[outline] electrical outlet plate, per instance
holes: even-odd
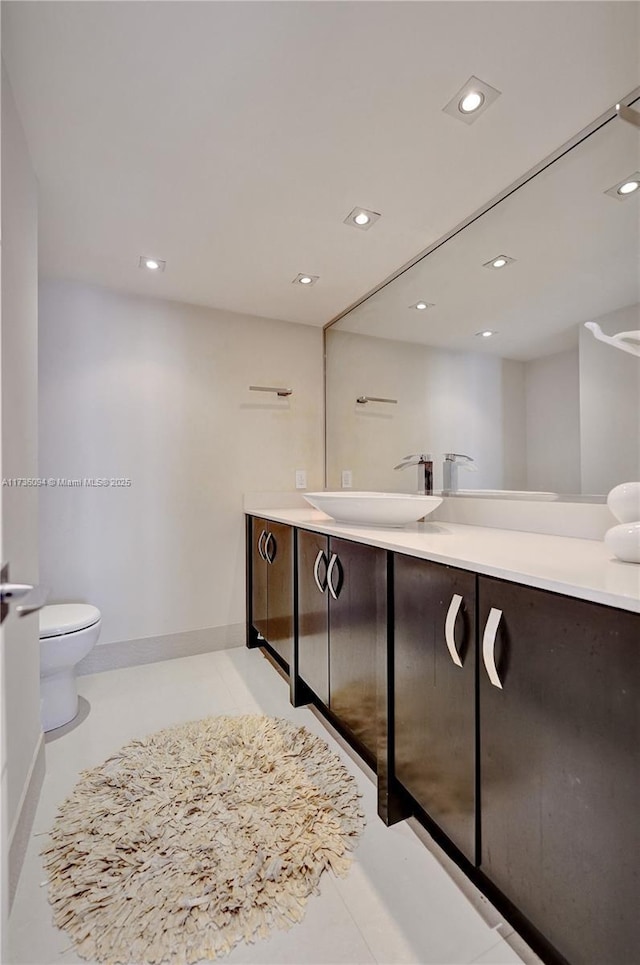
[[[296,489],[307,489],[307,477],[306,470],[295,470],[295,481]]]
[[[343,470],[341,474],[341,485],[343,489],[352,489],[352,470]]]

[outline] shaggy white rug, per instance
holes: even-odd
[[[89,960],[112,963],[192,963],[228,952],[237,943],[267,936],[272,927],[288,928],[302,919],[308,897],[315,891],[325,868],[344,876],[350,864],[350,854],[364,825],[355,781],[324,741],[288,721],[259,716],[209,718],[168,729],[129,743],[101,766],[83,772],[72,794],[60,808],[51,833],[51,844],[43,851],[55,924],[69,933],[79,954]]]

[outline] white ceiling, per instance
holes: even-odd
[[[367,2],[45,2],[2,3],[3,53],[40,183],[41,271],[131,291],[310,324],[325,323],[564,142],[639,83],[638,4],[634,2]],[[461,123],[441,110],[472,73],[503,92],[473,126]],[[356,204],[382,213],[382,219],[366,233],[342,224],[344,218]],[[167,260],[166,273],[155,276],[136,267],[141,253]],[[308,290],[290,283],[299,271],[321,276]]]

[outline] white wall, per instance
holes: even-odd
[[[322,487],[322,332],[317,328],[138,297],[68,282],[42,282],[40,298],[40,451],[42,476],[70,478],[131,478],[131,488],[61,488],[41,490],[41,571],[58,600],[90,601],[103,611],[103,643],[241,623],[244,619],[244,540],[242,497],[244,491],[293,489],[295,469],[307,469],[309,489]],[[295,393],[287,399],[248,391],[249,384],[292,387]]]
[[[452,451],[467,454],[476,459],[477,473],[459,472],[459,488],[525,488],[523,364],[477,353],[463,353],[332,330],[327,340],[328,489],[340,488],[340,470],[352,469],[354,489],[377,489],[389,491],[416,491],[418,472],[414,469],[394,472],[393,468],[407,453],[432,452],[434,459],[434,489],[441,489],[443,453]],[[378,403],[358,404],[355,399],[364,394],[398,399],[397,406]]]
[[[640,479],[640,359],[595,339],[590,331],[581,326],[579,346],[580,358],[580,384],[582,488],[585,493],[606,493],[618,483]],[[634,304],[595,319],[607,335],[640,330],[640,305]]]
[[[8,79],[3,70],[2,83],[2,301],[1,378],[2,400],[2,478],[36,477],[38,473],[37,450],[37,187],[19,117],[16,111]],[[38,619],[37,615],[21,618],[11,612],[3,626],[5,667],[3,703],[7,755],[6,814],[8,828],[14,831],[35,754],[40,744]],[[11,565],[11,577],[15,582],[38,583],[37,508],[37,490],[28,488],[3,486],[0,498],[2,505],[2,554]]]
[[[580,461],[580,415],[578,347],[531,361],[525,364],[526,406],[526,490],[577,494],[582,492]]]

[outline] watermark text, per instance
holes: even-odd
[[[60,477],[8,477],[2,479],[1,484],[3,488],[130,488],[132,484],[131,478],[111,477],[78,477],[74,478]]]

